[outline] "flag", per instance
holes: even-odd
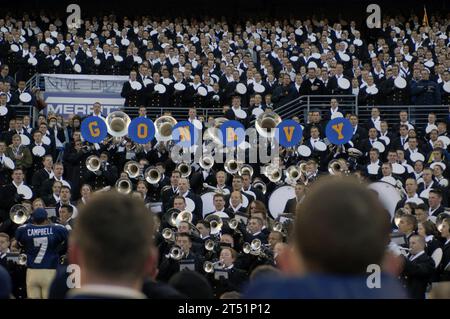
[[[425,5],[424,7],[424,11],[423,22],[423,26],[428,27],[429,25],[427,13]]]

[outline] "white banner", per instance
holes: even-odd
[[[56,74],[41,74],[45,80],[45,91],[48,92],[81,93],[113,93],[120,94],[124,82],[128,81],[128,76],[93,75]]]

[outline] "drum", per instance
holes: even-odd
[[[244,110],[240,109],[236,110],[235,109],[234,113],[237,118],[241,119],[245,119],[247,116],[246,112]]]
[[[15,166],[15,165],[12,159],[8,157],[5,156],[4,159],[4,165],[8,168],[12,170],[14,170]]]
[[[378,92],[378,88],[375,86],[370,86],[372,87],[368,87],[366,90],[367,93],[371,95],[376,95]]]
[[[400,191],[395,187],[385,182],[376,182],[369,185],[369,189],[374,190],[378,195],[379,199],[383,205],[390,213],[392,218],[394,217],[396,205],[402,198]]]
[[[282,213],[283,215],[286,204],[289,199],[295,198],[295,187],[287,185],[283,185],[275,189],[270,196],[268,202],[268,207],[270,215],[275,219]]]
[[[312,152],[310,148],[308,146],[304,145],[300,145],[297,150],[299,154],[303,157],[308,157],[310,156]]]
[[[8,112],[8,108],[4,106],[0,106],[0,116],[5,116]]]
[[[128,46],[130,43],[131,42],[127,39],[124,38],[121,40],[121,44],[124,46]]]
[[[410,159],[414,164],[416,161],[420,161],[424,162],[425,160],[425,158],[423,154],[417,152],[413,154],[411,154]]]
[[[81,66],[79,64],[75,64],[73,68],[74,68],[75,72],[80,73],[81,71]]]
[[[217,194],[213,191],[211,192],[207,192],[201,195],[201,199],[203,204],[203,208],[202,214],[203,212],[203,217],[207,214],[216,210],[215,209],[213,202],[214,195]]]
[[[46,145],[50,145],[51,143],[51,141],[49,137],[45,135],[45,136],[42,137],[42,143]]]
[[[41,146],[34,146],[32,150],[32,154],[39,157],[43,157],[45,154],[45,148]]]
[[[32,57],[31,57],[26,61],[33,66],[36,66],[38,62],[36,58]]]
[[[173,82],[174,81],[169,78],[163,78],[162,81],[164,84],[168,86],[172,84]]]
[[[186,205],[186,210],[190,211],[188,212],[193,212],[195,209],[195,204],[193,200],[191,198],[185,197]]]

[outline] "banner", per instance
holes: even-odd
[[[44,114],[51,112],[61,115],[65,118],[75,114],[82,116],[86,116],[92,113],[92,107],[95,102],[99,102],[102,106],[102,113],[106,116],[110,113],[118,110],[124,106],[125,99],[120,96],[123,84],[128,80],[127,76],[88,75],[56,74],[41,74],[45,81],[45,89],[44,96],[47,106],[44,110]]]
[[[128,81],[128,76],[119,76],[97,75],[84,75],[62,74],[43,74],[40,76],[44,77],[45,83],[45,92],[60,92],[83,93],[113,93],[120,94],[124,82]]]

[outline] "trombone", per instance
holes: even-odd
[[[131,193],[132,189],[132,183],[130,179],[126,178],[122,178],[118,179],[115,185],[115,189],[120,193],[124,194],[128,194]]]
[[[101,162],[99,157],[95,155],[90,155],[86,160],[85,165],[88,170],[92,172],[96,172],[100,170],[101,164]]]
[[[10,212],[10,220],[16,224],[21,225],[25,223],[28,219],[29,218],[31,213],[30,212],[27,208],[26,206],[20,204],[16,204],[11,207]]]
[[[160,170],[153,166],[152,166],[150,167],[149,167],[145,170],[144,177],[147,182],[151,184],[156,184],[160,182],[162,178],[162,174],[161,174]]]
[[[125,163],[124,167],[124,171],[129,177],[130,178],[134,179],[140,176],[140,170],[139,163],[135,161],[129,161]]]

